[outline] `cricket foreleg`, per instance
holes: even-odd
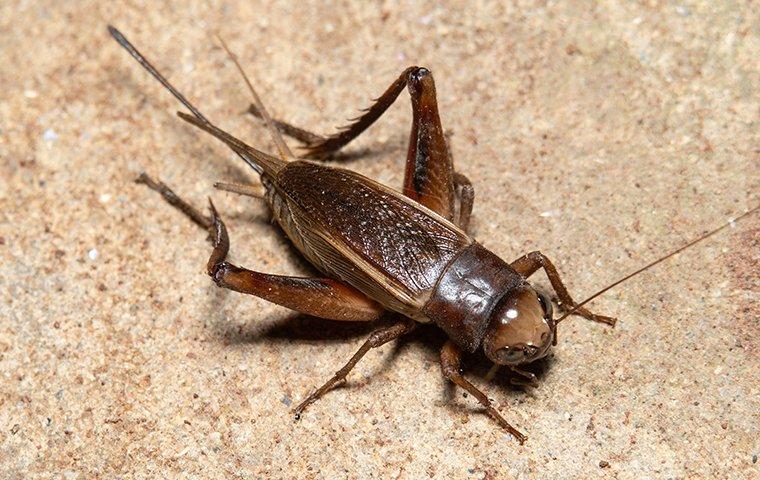
[[[559,306],[566,311],[574,309],[577,305],[570,295],[561,278],[557,270],[550,260],[539,251],[534,251],[519,258],[510,264],[512,268],[523,276],[528,277],[542,267],[546,273],[559,299]],[[612,317],[594,314],[582,306],[573,313],[590,320],[614,326],[617,320]]]
[[[338,383],[344,380],[348,374],[370,349],[379,347],[390,341],[398,338],[414,329],[416,323],[412,320],[404,318],[389,326],[374,331],[359,349],[343,367],[339,370],[323,385],[312,393],[296,407],[294,411],[297,420],[306,407],[314,402],[331,389]]]
[[[498,424],[516,438],[521,444],[525,441],[527,437],[507,422],[493,406],[486,395],[461,375],[460,370],[460,365],[462,353],[461,349],[451,341],[447,341],[441,351],[440,362],[443,375],[451,381],[465,390],[475,397],[486,410],[486,411]]]

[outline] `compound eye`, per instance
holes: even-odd
[[[544,313],[544,318],[548,319],[553,317],[553,308],[551,300],[542,293],[537,292],[539,302]]]

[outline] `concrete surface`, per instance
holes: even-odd
[[[760,10],[754,2],[358,2],[245,2],[241,1],[125,2],[10,0],[0,4],[0,417],[0,478],[758,478],[759,441],[758,250],[760,223],[757,216],[631,281],[594,302],[593,309],[621,318],[614,331],[576,318],[563,324],[554,357],[544,365],[538,390],[510,389],[502,373],[491,385],[483,377],[489,365],[475,357],[467,370],[530,440],[521,447],[440,377],[436,353],[444,338],[431,328],[367,356],[344,387],[325,396],[295,425],[289,408],[350,356],[370,329],[301,318],[257,299],[218,290],[202,272],[209,250],[201,231],[133,180],[143,170],[159,176],[199,205],[211,194],[229,222],[234,262],[274,273],[307,272],[258,202],[212,190],[213,181],[252,178],[228,150],[175,118],[178,107],[106,34],[106,23],[115,23],[213,119],[262,148],[272,147],[262,126],[240,114],[248,100],[241,81],[209,33],[218,28],[254,74],[273,113],[325,133],[366,105],[408,64],[428,65],[436,76],[444,126],[451,131],[457,166],[471,178],[477,190],[473,232],[484,244],[508,259],[538,248],[554,259],[578,299],[654,258],[758,203]],[[349,166],[391,185],[400,186],[409,124],[408,97],[403,96],[386,117],[348,150],[370,152]]]

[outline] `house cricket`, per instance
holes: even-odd
[[[528,385],[537,379],[520,367],[545,357],[557,340],[557,326],[571,314],[614,327],[615,318],[590,312],[585,305],[600,294],[724,229],[728,223],[665,255],[580,302],[574,301],[551,260],[538,250],[507,263],[479,243],[467,232],[474,201],[474,188],[466,176],[455,169],[439,115],[433,74],[424,67],[410,66],[352,123],[330,136],[321,136],[282,121],[272,119],[237,59],[220,37],[220,42],[246,82],[254,101],[249,112],[264,120],[278,151],[273,155],[256,149],[214,125],[183,95],[114,27],[109,26],[110,35],[124,48],[191,113],[177,112],[181,119],[221,140],[259,176],[264,195],[253,185],[217,184],[217,188],[266,200],[277,223],[300,253],[325,276],[310,278],[275,275],[242,268],[226,261],[230,243],[226,226],[210,200],[208,216],[180,198],[167,185],[144,174],[138,179],[211,234],[213,249],[205,269],[217,286],[252,295],[304,314],[338,321],[373,322],[388,313],[394,322],[373,332],[346,364],[295,408],[296,419],[306,408],[340,382],[369,351],[405,335],[422,323],[433,323],[449,336],[440,353],[441,371],[446,378],[472,395],[495,421],[522,444],[527,437],[510,424],[492,404],[488,397],[460,373],[462,355],[482,350],[490,361],[525,378]],[[354,172],[315,160],[328,160],[382,116],[405,88],[411,97],[412,121],[403,185],[400,192]],[[554,291],[562,317],[554,317],[552,300],[532,287],[527,278],[543,269]],[[295,156],[282,137],[283,133],[303,143],[304,154]],[[757,208],[744,213],[740,218],[754,213]]]

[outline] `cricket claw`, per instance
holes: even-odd
[[[587,309],[582,307],[574,311],[572,315],[578,315],[586,319],[596,322],[605,324],[614,327],[617,321],[617,318],[609,316],[595,314],[591,312]],[[568,310],[572,310],[572,307],[568,309]]]

